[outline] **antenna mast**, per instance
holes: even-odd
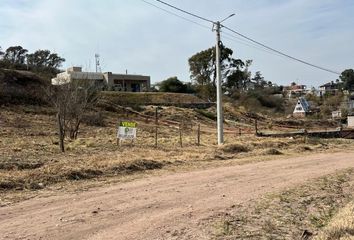
[[[95,60],[96,72],[101,72],[100,59],[100,55],[96,53],[95,56]]]

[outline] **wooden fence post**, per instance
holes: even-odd
[[[155,113],[155,147],[157,147],[158,142],[157,138],[158,140],[158,110],[156,106]]]
[[[259,120],[255,119],[255,135],[258,136],[258,121]]]
[[[239,130],[239,136],[243,135],[242,134],[241,131],[242,131],[240,127]]]

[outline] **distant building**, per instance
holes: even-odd
[[[287,96],[290,98],[297,97],[305,96],[308,93],[307,86],[305,85],[292,84],[292,85],[284,87],[284,90],[282,91],[285,91]]]
[[[347,98],[347,105],[348,113],[350,114],[354,114],[354,95],[349,95]]]
[[[320,86],[319,88],[320,96],[329,95],[334,95],[339,91],[340,85],[339,83],[336,83],[332,81],[330,82]]]
[[[338,111],[332,111],[332,119],[335,119],[333,120],[337,119],[341,119],[342,117],[342,111],[340,110],[336,110]]]
[[[94,84],[103,89],[116,91],[137,92],[144,92],[149,91],[150,87],[150,76],[137,75],[125,74],[117,74],[110,72],[101,73],[95,72],[82,72],[82,67],[70,67],[64,72],[57,74],[56,78],[52,78],[52,85],[58,85],[65,84],[76,80],[93,82]]]
[[[306,117],[306,116],[310,111],[310,106],[308,102],[305,98],[301,97],[298,100],[293,112],[293,116],[297,118],[302,118]]]

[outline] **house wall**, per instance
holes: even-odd
[[[103,90],[107,88],[111,90],[119,91],[138,92],[149,91],[150,87],[150,77],[141,75],[119,74],[114,74],[110,72],[103,73],[89,72],[82,72],[81,67],[70,67],[64,72],[57,74],[57,77],[52,79],[52,85],[58,85],[65,84],[77,80],[92,81],[98,86],[102,87]]]
[[[106,72],[108,73],[104,73],[104,77],[107,83],[109,88],[114,90],[121,91],[129,91],[127,92],[137,91],[141,92],[142,91],[149,91],[150,87],[150,77],[148,76],[139,75],[119,74],[114,74],[110,72]]]
[[[294,112],[293,115],[293,117],[298,118],[305,118],[306,116],[306,112]]]
[[[78,80],[89,81],[98,82],[102,82],[103,84],[104,77],[102,73],[90,72],[83,72],[81,71],[81,67],[73,67],[69,68],[64,72],[57,74],[57,77],[52,79],[52,84],[55,85],[59,85],[68,83],[72,81]]]
[[[348,116],[348,120],[347,118],[348,122],[348,128],[354,128],[354,116]]]

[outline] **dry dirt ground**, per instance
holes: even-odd
[[[16,204],[0,208],[0,239],[210,239],[209,229],[203,229],[201,222],[218,212],[222,211],[236,204],[240,204],[258,198],[267,193],[280,191],[285,188],[297,185],[318,177],[354,166],[354,152],[322,153],[299,157],[292,157],[288,156],[271,161],[251,163],[243,165],[234,165],[180,173],[166,174],[124,183],[119,183],[75,194],[58,194],[48,197],[38,197]]]

